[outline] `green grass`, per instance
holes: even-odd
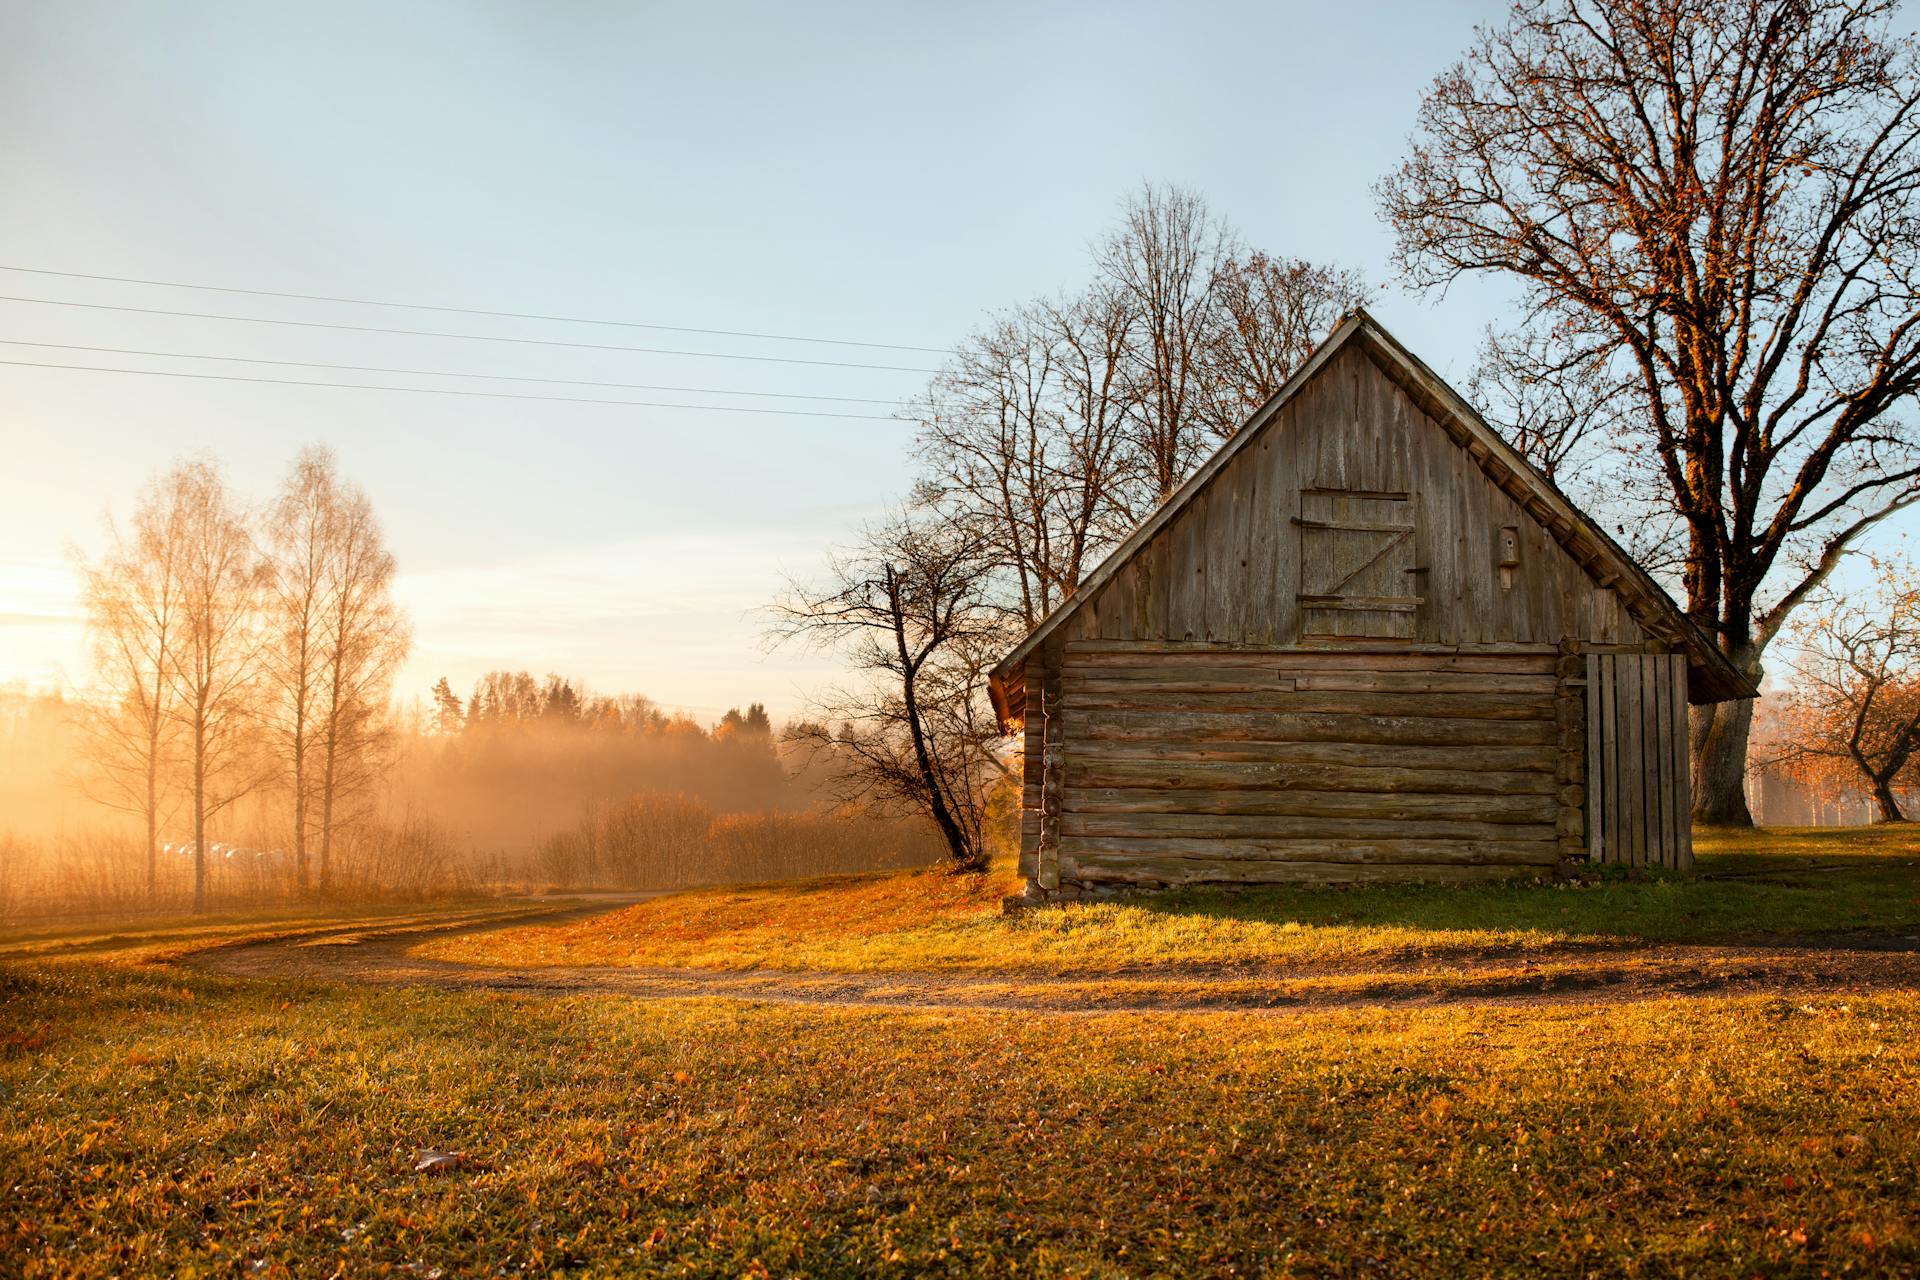
[[[1290,887],[1237,892],[1195,891],[1001,914],[998,900],[1016,886],[1010,874],[957,878],[934,872],[838,878],[688,893],[644,903],[619,913],[569,925],[524,928],[436,941],[423,952],[443,959],[508,966],[611,965],[838,970],[987,969],[1104,972],[1151,966],[1323,967],[1466,953],[1533,953],[1565,946],[1734,940],[1765,935],[1920,927],[1920,834],[1911,828],[1700,833],[1696,874],[1631,880],[1617,873],[1574,882],[1444,886]]]
[[[737,1275],[1912,1274],[1920,1265],[1920,998],[1707,1001],[1564,1010],[1346,1012],[1302,1018],[876,1014],[598,998],[545,1002],[504,996],[229,983],[171,969],[70,963],[0,966],[1,1274],[27,1276],[576,1274]],[[411,1171],[417,1147],[464,1152],[465,1167],[434,1175]]]

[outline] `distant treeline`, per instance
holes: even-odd
[[[453,698],[442,681],[429,709],[392,717],[383,785],[339,838],[332,893],[357,898],[407,898],[550,888],[659,888],[923,865],[941,857],[937,833],[923,818],[833,803],[832,759],[790,747],[758,703],[730,712],[708,727],[635,694],[601,696],[566,677],[495,671],[466,699]],[[195,863],[183,834],[165,830],[151,889],[145,844],[135,823],[89,801],[78,785],[86,765],[88,705],[58,694],[0,690],[0,921],[187,905],[193,898]],[[203,864],[203,892],[211,905],[250,904],[298,896],[282,794],[267,789],[227,809]]]

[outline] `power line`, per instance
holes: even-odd
[[[182,289],[238,295],[380,307],[468,315],[594,325],[706,335],[883,349],[947,355],[947,349],[891,343],[870,342],[747,331],[701,328],[617,320],[495,310],[219,286],[5,265],[0,264],[0,270],[51,277]]]
[[[176,310],[5,295],[0,295],[0,301],[127,313],[240,322],[314,329],[468,340],[525,345],[756,362],[931,374],[939,371],[931,368],[883,365],[786,357],[663,349],[530,338],[396,328]]]
[[[75,365],[32,361],[0,360],[0,366],[5,366],[221,381],[256,384],[377,391],[536,401],[738,413],[777,416],[796,416],[850,420],[899,421],[888,415],[674,403],[580,397],[565,397],[490,391],[247,377],[235,375]]]
[[[188,359],[349,372],[456,378],[683,393],[889,405],[898,404],[898,399],[784,393],[573,379],[548,378],[452,371],[267,359],[197,353],[118,348],[0,338],[0,345],[93,353],[177,359]]]

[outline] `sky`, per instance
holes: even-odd
[[[1084,280],[1089,249],[1144,180],[1192,188],[1259,249],[1359,269],[1377,287],[1377,315],[1446,377],[1464,379],[1481,331],[1511,304],[1492,284],[1418,298],[1397,287],[1370,187],[1401,158],[1421,91],[1504,6],[1463,0],[1390,5],[1029,3],[1000,5],[220,4],[3,0],[0,35],[0,267],[932,348],[953,345],[991,312]],[[420,698],[441,674],[462,691],[493,667],[567,673],[602,691],[637,691],[706,720],[753,699],[789,715],[836,672],[831,655],[767,648],[763,608],[788,578],[816,575],[828,551],[908,489],[910,432],[891,407],[924,384],[938,354],[275,299],[0,271],[0,296],[0,323],[0,684],[84,685],[88,671],[72,566],[153,475],[184,456],[216,457],[239,493],[264,502],[305,443],[327,443],[383,519],[416,638],[396,695]],[[6,360],[291,379],[473,387],[660,402],[790,407],[865,416],[836,418],[428,395],[24,367]],[[666,393],[468,382],[67,350],[29,343],[696,388]],[[49,300],[706,353],[674,355],[335,330],[49,305]],[[847,397],[877,403],[753,400],[708,389]]]

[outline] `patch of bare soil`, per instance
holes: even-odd
[[[1274,1012],[1392,1006],[1592,1004],[1654,999],[1764,994],[1788,996],[1920,989],[1920,933],[1853,933],[1757,940],[1737,944],[1571,949],[1518,960],[1509,955],[1376,965],[1365,971],[1137,969],[1119,976],[1043,975],[1015,972],[885,972],[851,973],[564,967],[515,970],[469,966],[410,954],[427,937],[581,917],[610,909],[606,902],[380,931],[360,925],[196,952],[181,961],[204,972],[243,979],[301,980],[496,992],[536,996],[615,995],[660,999],[716,998],[796,1005],[911,1010],[1012,1010],[1051,1013]]]

